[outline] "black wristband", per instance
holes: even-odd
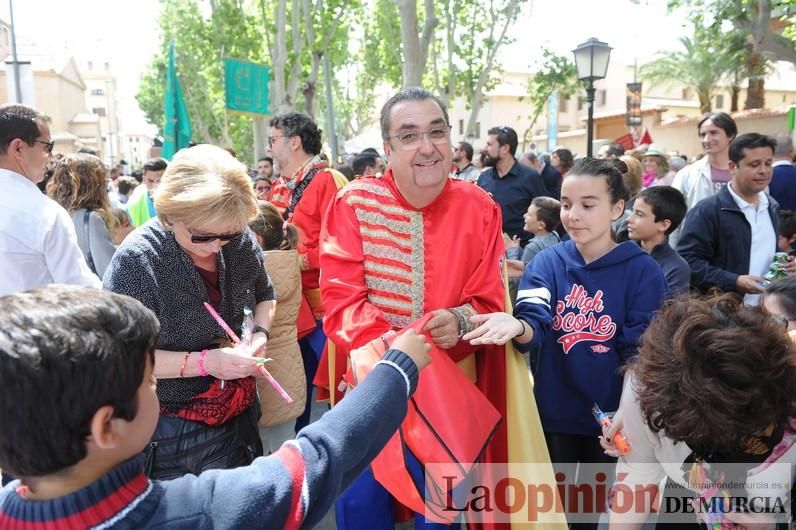
[[[252,334],[260,332],[265,334],[266,338],[270,341],[270,334],[268,330],[264,327],[260,325],[254,325],[252,329]]]
[[[514,336],[513,338],[518,338],[525,334],[526,330],[526,324],[524,320],[522,319],[517,319],[521,324],[522,329],[520,333]]]

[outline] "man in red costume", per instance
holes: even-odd
[[[378,343],[391,331],[399,331],[425,316],[424,330],[477,386],[503,418],[486,450],[487,462],[509,462],[506,369],[506,358],[503,347],[484,349],[459,340],[471,328],[470,315],[505,310],[505,294],[502,272],[504,251],[499,207],[483,190],[468,183],[447,178],[452,159],[449,118],[443,103],[421,88],[408,88],[392,97],[381,110],[381,131],[390,168],[382,178],[362,178],[351,183],[337,195],[324,220],[321,238],[321,292],[326,314],[324,329],[337,351],[320,364],[315,385],[333,401],[340,399],[349,351]],[[336,507],[338,528],[350,530],[392,528],[389,497],[366,472],[341,497]],[[423,465],[407,453],[407,467]],[[421,516],[416,519],[416,528],[430,528]],[[467,408],[468,403],[460,403],[465,414],[480,414]],[[533,407],[532,396],[523,406]],[[525,375],[526,388],[531,383]]]
[[[343,175],[330,168],[325,159],[321,158],[321,131],[308,115],[296,112],[291,112],[274,117],[270,122],[271,132],[268,141],[271,155],[278,165],[285,180],[286,188],[284,218],[298,227],[300,236],[298,250],[301,261],[302,292],[306,303],[302,303],[299,326],[306,334],[300,342],[309,391],[325,342],[321,323],[324,313],[319,292],[319,239],[323,215],[337,192],[347,181]],[[304,413],[296,420],[296,431],[308,425],[311,400],[308,399]]]

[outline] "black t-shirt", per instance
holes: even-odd
[[[538,172],[515,161],[513,167],[502,178],[497,176],[496,168],[489,168],[482,172],[477,182],[478,186],[490,193],[501,209],[504,232],[511,236],[517,235],[526,242],[531,236],[523,230],[524,222],[523,217],[533,199],[538,196],[547,196],[548,194],[541,177]]]

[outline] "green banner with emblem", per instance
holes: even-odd
[[[226,103],[226,108],[232,111],[256,114],[270,114],[268,86],[270,78],[270,68],[265,65],[229,58],[224,58],[224,83]]]

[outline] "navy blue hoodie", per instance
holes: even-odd
[[[516,346],[526,352],[541,345],[535,377],[535,394],[544,432],[589,435],[598,435],[600,430],[590,410],[595,402],[605,411],[615,411],[618,407],[623,378],[618,369],[636,354],[640,337],[665,298],[666,282],[659,265],[634,242],[624,242],[596,261],[586,264],[572,241],[567,241],[542,251],[526,268],[519,287],[515,316],[526,321],[534,329],[534,338],[530,343]]]

